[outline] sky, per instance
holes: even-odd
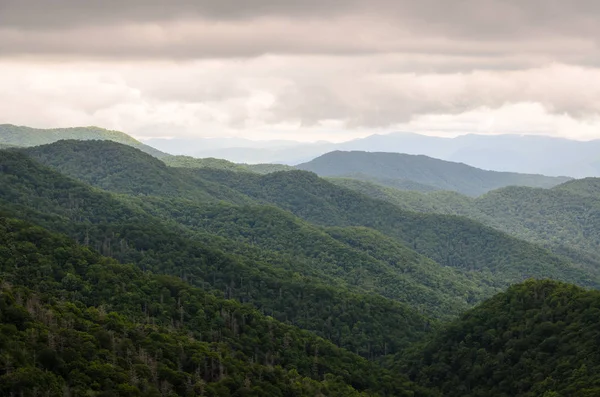
[[[450,137],[467,133],[493,134],[506,133],[551,135],[583,140],[600,138],[600,1],[589,0],[227,0],[0,0],[0,122],[44,128],[93,125],[123,131],[139,138],[164,137],[241,137],[251,139],[273,139],[342,141],[377,133],[406,131]]]

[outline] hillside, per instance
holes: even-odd
[[[199,205],[179,200],[165,200],[155,198],[145,200],[141,205],[148,213],[175,221],[198,232],[206,232],[226,238],[229,243],[221,243],[223,251],[237,253],[247,258],[257,257],[275,266],[282,266],[315,280],[357,292],[376,294],[407,304],[428,316],[436,318],[446,318],[455,315],[493,293],[494,289],[478,284],[454,269],[443,266],[417,253],[395,240],[367,228],[322,228],[303,221],[289,213],[272,206]]]
[[[576,194],[588,196],[596,196],[600,195],[600,178],[593,178],[588,178],[578,179],[566,182],[553,188],[555,190],[565,191]]]
[[[198,158],[187,156],[178,155],[176,156],[169,156],[162,159],[165,164],[171,167],[192,168],[192,169],[207,168],[219,169],[244,172],[253,172],[261,174],[265,174],[273,172],[292,170],[295,168],[293,167],[281,164],[238,164],[226,160],[214,158]]]
[[[497,396],[572,396],[592,397],[600,395],[600,291],[590,291],[553,281],[528,281],[512,287],[465,314],[449,325],[415,352],[402,368],[409,371],[413,380],[421,384],[436,388],[446,397]]]
[[[273,173],[263,176],[206,169],[197,171],[203,178],[217,181],[231,188],[261,201],[274,204],[308,221],[325,226],[364,226],[378,231],[401,242],[410,248],[444,266],[453,267],[469,277],[483,278],[491,285],[502,287],[509,283],[521,281],[529,277],[551,277],[591,285],[597,285],[597,271],[580,269],[564,259],[536,246],[514,238],[465,218],[432,214],[420,214],[401,210],[395,206],[337,186],[310,173],[299,171]]]
[[[162,161],[147,154],[142,151],[131,146],[109,141],[87,140],[88,141],[65,140],[51,144],[22,149],[28,156],[65,174],[97,187],[119,193],[134,195],[149,195],[172,196],[203,201],[217,201],[223,199],[233,202],[248,202],[247,198],[217,184],[202,181],[195,177],[187,170],[167,167]]]
[[[538,247],[513,238],[477,223],[462,218],[437,215],[421,215],[401,210],[394,206],[334,185],[305,171],[277,172],[262,176],[256,174],[235,172],[205,168],[189,171],[191,176],[188,182],[198,181],[205,185],[213,184],[228,192],[235,191],[234,197],[248,197],[256,203],[274,204],[307,221],[324,226],[365,226],[380,232],[440,264],[455,269],[466,277],[475,279],[479,285],[495,288],[503,288],[510,283],[521,281],[529,277],[555,277],[562,280],[585,285],[598,285],[598,273],[592,269],[581,269],[565,260]],[[105,142],[79,142],[73,141],[32,150],[38,159],[72,176],[89,183],[102,179],[103,174],[113,177],[112,168],[122,168],[119,161],[111,161],[109,167],[90,167],[90,173],[82,171],[89,166],[80,163],[102,163],[104,146],[125,153],[135,150],[122,145]],[[157,162],[151,157],[138,152],[139,165],[136,169],[136,175],[129,184],[125,178],[117,179],[118,185],[96,185],[121,193],[123,188],[137,189],[135,181],[140,179],[152,184],[154,173],[151,166],[143,166],[144,161]],[[165,181],[170,179],[171,172],[179,173],[186,170],[165,167]],[[174,194],[166,189],[152,194],[180,197],[185,191]],[[75,153],[73,148],[87,148],[86,155]],[[128,158],[130,155],[120,154],[114,158]],[[90,150],[88,145],[99,148]],[[49,157],[45,152],[52,153]]]
[[[347,179],[332,179],[332,182],[375,198],[387,201],[406,210],[427,213],[449,214],[464,216],[522,239],[539,244],[579,262],[586,262],[597,269],[600,265],[600,255],[596,252],[600,241],[600,199],[598,195],[600,184],[598,178],[586,178],[579,180],[573,180],[550,189],[540,189],[524,187],[508,187],[495,190],[477,198],[473,198],[450,192],[435,192],[427,194],[403,191],[376,184]]]
[[[107,130],[97,127],[81,127],[67,128],[45,129],[38,129],[29,127],[6,124],[0,124],[0,145],[9,145],[21,147],[26,147],[37,146],[70,139],[77,140],[107,140],[117,142],[137,148],[155,157],[161,158],[169,155],[138,141],[123,132]]]
[[[599,293],[554,281],[522,280],[552,278],[592,288],[600,287],[600,269],[584,257],[559,255],[462,216],[412,212],[402,208],[414,207],[423,212],[450,211],[484,215],[501,226],[512,225],[522,232],[542,218],[561,224],[546,236],[539,229],[540,245],[561,232],[570,238],[563,247],[573,250],[581,237],[562,224],[568,221],[594,224],[595,180],[571,181],[551,189],[506,187],[473,199],[455,192],[412,193],[357,180],[320,178],[313,173],[297,170],[264,174],[210,167],[171,167],[137,149],[116,142],[65,140],[48,145],[0,152],[0,395],[35,395],[42,387],[48,395],[251,396],[495,396],[595,396],[599,387],[598,323]],[[595,231],[585,229],[586,241],[592,242]]]
[[[0,209],[12,216],[28,220],[69,236],[79,243],[93,248],[124,263],[133,263],[146,271],[177,276],[196,286],[215,291],[223,296],[251,304],[278,320],[311,330],[341,346],[368,357],[378,356],[400,350],[422,333],[430,329],[431,320],[417,314],[416,310],[380,295],[362,293],[345,288],[343,282],[330,277],[323,280],[311,273],[303,261],[255,247],[204,232],[191,230],[175,222],[190,220],[177,204],[173,205],[167,201],[150,202],[147,198],[141,199],[119,195],[115,196],[89,187],[35,163],[17,152],[0,152]],[[149,212],[148,205],[155,212],[161,212],[166,218],[162,219]],[[274,236],[283,235],[282,230],[270,229]],[[206,213],[210,218],[219,213],[215,211]],[[334,264],[326,262],[325,270]],[[411,299],[422,299],[422,294]],[[163,213],[180,215],[167,216]]]
[[[353,178],[376,182],[393,187],[400,187],[396,184],[410,181],[437,189],[454,191],[471,196],[477,196],[491,190],[510,185],[517,185],[548,188],[566,182],[570,178],[488,171],[479,169],[463,164],[444,161],[424,156],[418,156],[394,153],[343,152],[335,151],[321,156],[311,161],[297,166],[296,168],[313,172],[321,176]]]
[[[83,395],[173,396],[202,395],[276,395],[283,396],[319,394],[337,396],[382,395],[413,395],[427,395],[401,377],[392,377],[375,365],[308,332],[280,323],[248,306],[214,296],[174,278],[145,273],[133,266],[120,264],[44,229],[11,219],[0,218],[0,347],[0,394],[5,395],[34,395],[43,389],[46,396]]]

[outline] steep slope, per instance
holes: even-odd
[[[368,357],[375,357],[400,350],[429,329],[432,322],[405,305],[375,294],[366,294],[346,289],[341,283],[331,285],[311,275],[302,262],[282,255],[274,256],[238,242],[204,232],[195,231],[177,224],[174,220],[162,219],[145,211],[145,207],[151,206],[158,210],[148,197],[143,199],[124,196],[115,196],[89,187],[38,164],[17,151],[0,152],[0,210],[13,216],[29,220],[51,229],[68,235],[81,244],[93,247],[105,255],[156,273],[175,275],[197,286],[217,291],[228,298],[250,303],[275,318],[315,332],[341,346]],[[164,207],[163,212],[178,213],[179,207],[160,202]]]
[[[510,185],[520,185],[536,187],[551,187],[566,181],[570,178],[550,177],[544,176],[490,171],[486,171],[463,164],[444,161],[424,156],[418,156],[394,153],[343,152],[337,151],[321,156],[307,163],[299,164],[296,168],[314,172],[321,176],[354,177],[364,180],[370,180],[394,187],[398,187],[394,181],[411,181],[440,190],[448,190],[455,191],[472,196],[476,196],[497,188]]]
[[[7,124],[0,124],[0,144],[24,147],[37,146],[52,143],[61,140],[73,139],[76,140],[107,140],[116,142],[135,147],[155,157],[161,158],[169,155],[138,141],[123,132],[108,130],[96,127],[80,127],[68,128],[46,129],[39,129],[22,126],[18,126]]]
[[[529,281],[512,287],[465,314],[437,335],[404,364],[409,369],[413,380],[438,389],[446,397],[496,396],[575,396],[590,397],[600,395],[600,291],[587,291],[577,287],[552,281]]]
[[[42,389],[45,396],[84,395],[172,396],[205,395],[215,396],[238,395],[271,395],[278,396],[307,395],[358,396],[360,391],[373,395],[424,395],[404,378],[392,377],[375,365],[307,332],[280,323],[263,315],[251,307],[213,296],[174,278],[144,273],[133,266],[119,264],[63,237],[14,219],[0,218],[0,394],[5,395],[38,395]]]

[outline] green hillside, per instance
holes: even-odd
[[[76,140],[107,140],[116,142],[135,147],[155,157],[161,158],[169,155],[138,141],[123,132],[108,130],[97,127],[80,127],[68,128],[40,129],[22,126],[18,126],[9,124],[0,124],[0,145],[8,145],[22,147],[27,147],[43,145],[53,143],[58,141],[71,139]]]
[[[197,286],[213,290],[228,298],[250,303],[277,319],[315,332],[341,346],[368,357],[378,356],[399,350],[428,330],[432,321],[421,316],[412,308],[377,294],[367,294],[348,289],[342,279],[330,284],[321,279],[323,272],[316,274],[295,257],[265,250],[258,250],[252,245],[184,227],[175,222],[187,218],[173,215],[173,219],[166,216],[166,212],[175,214],[180,211],[179,203],[171,204],[167,201],[114,195],[94,189],[37,164],[18,152],[0,152],[0,208],[7,213],[68,235],[76,241],[124,263],[134,263],[143,269],[158,273],[175,275]],[[204,213],[209,217],[220,216],[216,210]],[[275,228],[270,230],[275,236],[286,234]],[[428,303],[427,296],[420,295],[413,298]]]
[[[397,241],[368,228],[322,228],[303,221],[287,212],[271,206],[200,205],[180,200],[164,200],[152,198],[140,204],[148,213],[178,222],[199,232],[206,232],[227,238],[220,246],[224,251],[236,253],[247,258],[257,258],[325,283],[358,292],[373,293],[408,304],[429,316],[443,318],[456,315],[473,304],[494,293],[495,289],[479,284],[452,268],[444,267],[406,247]]]
[[[436,388],[446,397],[503,396],[537,396],[554,397],[563,396],[594,397],[600,395],[600,293],[553,281],[529,281],[523,284],[516,285],[463,315],[414,352],[413,356],[405,361],[403,368],[409,371],[412,379],[421,384]]]
[[[195,169],[202,168],[209,168],[245,172],[253,172],[261,174],[266,174],[279,171],[286,171],[295,169],[294,167],[281,164],[237,164],[226,160],[213,158],[196,158],[188,156],[169,156],[162,159],[167,165],[172,167],[191,168]]]
[[[323,179],[310,172],[264,165],[262,171],[214,159],[188,159],[174,168],[134,147],[110,141],[69,139],[41,146],[0,151],[0,395],[15,396],[272,396],[541,397],[596,396],[600,391],[600,326],[600,291],[587,290],[600,288],[600,262],[595,259],[597,200],[595,179],[571,181],[551,189],[511,186],[474,198],[448,191],[403,191],[367,181],[342,178]]]
[[[588,196],[596,196],[600,195],[600,178],[584,178],[570,181],[557,186],[552,189],[555,190],[566,191],[568,192]]]
[[[310,222],[327,226],[362,226],[371,228],[397,240],[444,266],[454,267],[468,277],[483,278],[487,284],[500,287],[532,277],[539,278],[553,278],[585,285],[598,285],[597,269],[581,269],[567,260],[539,247],[462,217],[433,214],[421,214],[404,211],[393,205],[335,185],[312,174],[300,171],[274,173],[262,176],[206,169],[198,171],[203,178],[217,181],[261,201],[275,204]]]
[[[49,144],[21,150],[32,158],[65,174],[91,185],[118,193],[140,196],[156,195],[161,196],[171,196],[202,201],[213,201],[223,199],[233,202],[248,202],[247,198],[216,183],[206,182],[194,177],[190,170],[167,167],[162,161],[153,157],[134,147],[113,142],[92,140],[86,141],[67,140]]]
[[[374,153],[354,151],[350,152],[335,151],[321,156],[311,161],[297,166],[296,168],[314,172],[321,176],[334,177],[346,177],[374,182],[397,188],[403,188],[409,180],[417,184],[418,190],[423,191],[425,186],[431,189],[456,191],[469,196],[477,196],[491,190],[510,185],[516,185],[547,188],[566,182],[570,178],[502,172],[486,171],[460,163],[456,163],[440,160],[425,156],[419,156],[395,153]]]
[[[206,191],[205,186],[217,186],[229,195],[212,196],[217,199],[248,197],[256,203],[274,204],[309,222],[324,226],[362,226],[374,229],[402,243],[442,265],[454,268],[468,278],[475,279],[478,284],[500,289],[530,277],[551,277],[584,285],[598,285],[598,274],[591,269],[581,270],[567,261],[540,248],[463,218],[407,212],[389,204],[332,184],[310,173],[298,171],[272,173],[265,176],[206,168],[194,170],[177,169],[165,167],[153,158],[126,146],[108,142],[86,142],[71,141],[27,150],[36,159],[85,182],[120,193],[139,190],[138,181],[142,181],[141,186],[152,186],[155,190],[149,194],[193,198],[194,184],[200,184],[200,191]],[[179,180],[182,172],[189,172],[181,191],[175,190],[166,182]],[[129,177],[116,177],[121,169],[133,174]],[[114,156],[108,163],[104,160],[106,151]],[[132,160],[135,157],[135,167],[127,166]],[[159,185],[165,189],[156,190]]]
[[[587,178],[568,182],[550,189],[545,189],[522,187],[508,187],[492,191],[480,197],[473,198],[450,192],[437,192],[426,194],[403,191],[375,184],[346,179],[332,179],[333,183],[346,187],[374,198],[386,201],[406,210],[427,213],[449,214],[464,216],[517,237],[543,246],[555,252],[596,269],[600,268],[600,256],[597,251],[600,244],[600,197],[597,193],[600,187],[599,178]]]
[[[143,272],[134,266],[120,264],[44,229],[11,219],[0,218],[0,391],[1,395],[46,396],[82,395],[107,396],[181,396],[204,395],[210,396],[241,395],[305,396],[312,395],[349,396],[390,394],[412,396],[416,387],[401,377],[391,376],[375,365],[307,332],[282,324],[246,305],[216,297],[177,279]]]

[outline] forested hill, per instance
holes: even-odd
[[[583,290],[574,286],[551,281],[529,281],[512,287],[467,313],[414,352],[411,358],[406,361],[399,371],[408,371],[415,382],[438,389],[445,397],[514,396],[533,396],[558,397],[562,396],[595,397],[600,395],[600,292]]]
[[[45,129],[38,129],[29,127],[6,124],[0,124],[0,145],[9,145],[21,147],[28,147],[42,145],[68,139],[83,140],[108,140],[128,145],[139,149],[151,155],[159,158],[168,156],[169,155],[140,142],[128,135],[122,132],[103,129],[98,127],[79,127],[67,128]]]
[[[346,265],[341,255],[319,258],[319,252],[312,249],[315,242],[306,241],[307,257],[280,253],[278,247],[257,249],[251,240],[248,245],[234,237],[230,239],[185,227],[180,222],[193,219],[180,205],[191,202],[172,202],[166,199],[153,203],[147,197],[142,200],[124,195],[115,196],[68,178],[36,163],[19,153],[0,151],[0,207],[4,212],[65,234],[82,244],[93,248],[124,263],[134,263],[144,270],[177,276],[197,286],[215,291],[229,298],[249,303],[277,319],[315,332],[340,346],[369,357],[375,357],[396,351],[429,330],[431,321],[418,314],[415,309],[378,294],[368,285],[371,279],[383,276],[376,273],[364,278],[349,274],[365,284],[351,286],[328,269],[332,268],[339,273]],[[435,307],[440,303],[426,292],[414,293],[421,283],[409,289],[404,282],[393,286],[397,290],[414,292],[409,294],[410,300]],[[267,228],[274,238],[287,238],[280,228]],[[439,286],[447,272],[434,269],[431,273],[441,280],[432,286]],[[363,261],[351,264],[369,268],[374,260],[363,256]],[[467,289],[457,299],[465,302],[468,295],[477,295],[477,291]],[[211,218],[219,214],[219,207],[214,207],[202,215]],[[224,223],[218,229],[231,228],[232,224]],[[403,265],[413,269],[419,262]],[[398,278],[404,270],[401,266],[396,272]],[[460,307],[455,298],[451,307]],[[444,293],[450,296],[455,292],[450,289]],[[404,263],[404,258],[396,257],[397,262]],[[258,230],[249,229],[249,237]],[[311,239],[321,239],[320,235],[312,235]]]
[[[570,181],[550,189],[511,186],[495,190],[476,198],[467,197],[453,192],[435,192],[427,194],[403,191],[367,182],[341,178],[332,180],[337,184],[378,199],[387,201],[406,210],[427,213],[449,214],[465,216],[519,238],[542,245],[556,252],[571,257],[574,261],[586,262],[594,268],[600,268],[600,256],[598,252],[600,241],[600,178],[588,178]]]
[[[435,214],[420,214],[402,210],[391,204],[373,199],[345,188],[339,187],[313,174],[301,171],[275,173],[263,176],[205,169],[197,171],[203,178],[222,183],[233,189],[259,200],[277,205],[308,221],[327,226],[364,226],[378,231],[402,243],[442,265],[452,267],[471,277],[485,276],[487,283],[502,287],[531,277],[540,278],[554,278],[590,286],[598,286],[598,269],[593,268],[584,270],[565,259],[535,245],[525,242],[466,218]]]
[[[114,192],[135,195],[143,195],[168,196],[203,201],[212,201],[225,200],[238,203],[249,202],[248,198],[216,183],[207,182],[196,177],[190,170],[167,167],[162,161],[131,146],[109,141],[87,140],[89,141],[64,140],[50,144],[20,150],[39,162],[49,166],[64,174],[94,186]]]
[[[198,169],[199,168],[209,168],[245,172],[252,172],[262,174],[266,174],[279,171],[288,171],[296,169],[291,166],[280,164],[238,164],[226,160],[214,158],[196,158],[188,156],[176,155],[161,158],[168,166],[175,167]]]
[[[600,196],[600,178],[584,178],[570,181],[554,187],[554,190],[559,190],[582,195],[589,196]]]
[[[209,169],[187,170],[165,167],[153,158],[126,146],[108,142],[88,141],[90,142],[68,141],[25,150],[36,159],[85,182],[116,192],[139,191],[139,186],[135,183],[142,180],[143,186],[162,187],[149,194],[168,196],[190,197],[188,189],[194,189],[193,183],[218,187],[218,192],[225,192],[233,198],[247,197],[256,203],[273,204],[307,221],[325,226],[364,226],[375,230],[403,244],[443,266],[451,267],[468,278],[476,278],[481,285],[503,288],[510,283],[521,281],[529,277],[551,277],[583,285],[598,285],[598,274],[578,268],[566,260],[537,247],[463,218],[438,215],[421,215],[401,210],[396,206],[358,194],[348,189],[339,187],[305,171],[279,172],[263,175]],[[190,173],[185,186],[173,193],[167,182],[181,177],[181,172]],[[128,170],[127,166],[135,154],[135,172],[131,177],[119,177],[119,170]],[[227,194],[213,197],[228,200]],[[161,177],[155,180],[155,174]]]
[[[247,305],[216,297],[175,278],[144,273],[134,266],[119,264],[65,238],[21,221],[0,217],[0,395],[8,395],[57,397],[67,395],[119,396],[309,396],[316,395],[339,396],[373,396],[378,395],[423,396],[434,395],[408,382],[406,378],[389,372],[306,331],[277,322]]]
[[[296,166],[296,168],[314,172],[321,176],[338,177],[346,177],[376,182],[393,187],[401,187],[407,180],[439,190],[445,190],[456,191],[471,196],[477,196],[491,190],[505,186],[514,185],[549,188],[569,180],[571,178],[503,172],[486,171],[460,163],[455,163],[436,159],[425,156],[394,153],[374,153],[355,151],[347,152],[335,151],[321,156],[309,162]]]
[[[356,191],[338,179],[333,183],[310,172],[299,170],[261,174],[232,169],[170,167],[138,149],[114,142],[95,140],[64,140],[39,147],[0,150],[0,395],[47,396],[281,396],[432,397],[451,396],[588,397],[598,395],[600,294],[580,287],[600,288],[600,268],[591,263],[568,258],[461,216],[417,213]],[[595,180],[546,189],[507,187],[474,199],[452,192],[410,193],[416,202],[424,197],[460,201],[464,211],[475,201],[493,199],[494,220],[523,212],[530,221],[561,211],[580,222],[594,221]],[[536,199],[513,208],[501,193],[523,192],[523,197]],[[536,205],[549,198],[568,197],[574,209]],[[523,281],[530,278],[563,280],[579,286],[552,281]],[[592,248],[592,230],[584,229]]]

